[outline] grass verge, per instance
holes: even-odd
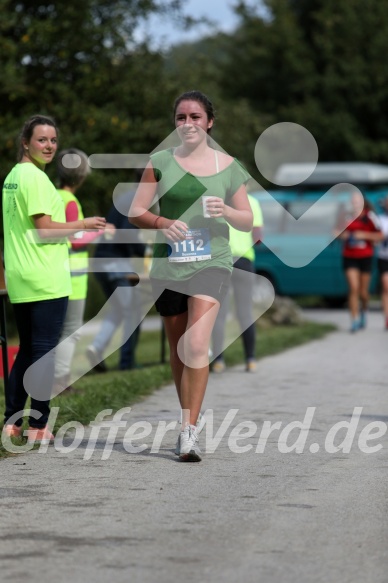
[[[55,430],[70,421],[77,421],[87,426],[99,412],[105,409],[112,409],[113,413],[122,407],[129,406],[140,401],[159,388],[173,381],[169,364],[157,364],[160,351],[160,332],[154,332],[142,332],[138,350],[138,361],[141,368],[128,371],[112,370],[103,374],[89,373],[83,377],[74,385],[77,391],[60,395],[51,400],[51,405],[59,408],[59,413],[56,421]],[[322,337],[336,328],[330,324],[321,324],[310,322],[304,322],[294,326],[276,326],[263,330],[259,330],[257,341],[257,359],[276,354],[287,349]],[[232,366],[243,362],[242,340],[238,339],[226,349],[224,356],[227,365]],[[108,358],[107,363],[108,368],[117,366],[118,356],[116,352]],[[11,455],[0,443],[0,458]],[[4,394],[1,390],[0,399],[0,411],[4,411]],[[23,439],[14,441],[21,444]]]

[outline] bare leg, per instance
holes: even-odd
[[[371,277],[371,273],[361,273],[360,276],[360,292],[361,306],[363,311],[366,311],[368,309],[369,297],[369,286]]]
[[[184,356],[185,363],[183,369],[181,385],[181,404],[183,413],[182,425],[183,429],[187,424],[195,425],[199,415],[205,393],[209,374],[209,348],[213,326],[220,306],[219,302],[207,296],[193,296],[188,299],[188,314],[187,331],[178,347],[179,354]]]
[[[345,273],[348,285],[348,303],[351,316],[353,320],[357,319],[359,316],[359,305],[360,283],[360,273],[358,269],[350,268],[345,271]]]
[[[170,364],[178,396],[181,406],[181,383],[184,365],[178,354],[178,342],[185,332],[187,327],[188,312],[174,316],[164,317],[163,319],[167,338],[169,343],[170,353]]]

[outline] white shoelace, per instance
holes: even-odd
[[[183,438],[187,440],[189,444],[194,446],[197,441],[198,443],[198,432],[196,427],[191,425],[188,425],[183,431],[184,434]]]

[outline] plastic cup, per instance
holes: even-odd
[[[203,212],[203,216],[207,218],[211,218],[211,216],[207,210],[207,201],[209,198],[213,198],[210,196],[202,196],[202,202]]]

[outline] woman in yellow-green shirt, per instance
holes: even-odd
[[[21,130],[18,162],[6,178],[3,189],[4,254],[7,291],[12,304],[19,336],[20,348],[10,375],[6,396],[5,425],[3,430],[7,436],[21,436],[25,402],[31,395],[31,408],[27,435],[29,442],[49,442],[53,440],[53,436],[47,427],[54,373],[55,348],[61,332],[71,288],[67,241],[66,237],[84,229],[97,229],[105,227],[105,218],[91,217],[66,224],[63,201],[55,187],[45,173],[46,164],[52,161],[57,150],[58,131],[54,120],[47,116],[35,115],[26,122]]]

